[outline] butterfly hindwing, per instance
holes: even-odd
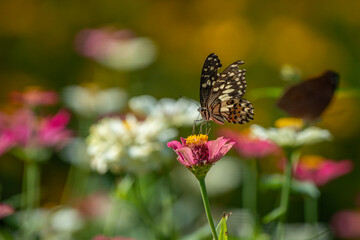
[[[226,101],[221,102],[221,106],[220,111],[225,120],[232,123],[238,123],[243,124],[248,122],[253,119],[254,113],[252,104],[247,100],[242,98],[238,98],[240,99],[230,99]]]
[[[222,66],[220,61],[218,57],[215,53],[211,53],[206,59],[203,66],[201,75],[200,88],[200,102],[202,107],[204,107],[209,96],[211,89],[213,85],[213,81],[214,83],[218,77],[218,69]]]

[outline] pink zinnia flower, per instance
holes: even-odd
[[[58,101],[58,94],[54,91],[46,91],[39,89],[41,88],[31,87],[33,88],[29,88],[23,92],[13,91],[15,92],[10,93],[11,102],[23,104],[24,105],[33,107],[34,106],[44,106],[53,105],[57,103]]]
[[[92,240],[136,240],[132,238],[120,237],[109,237],[102,235],[98,235],[94,237],[93,236]]]
[[[56,115],[42,119],[39,126],[38,133],[38,137],[39,145],[44,146],[61,148],[68,143],[72,135],[71,131],[67,129],[67,125],[70,120],[70,113],[64,110],[60,110]]]
[[[8,216],[13,214],[15,212],[13,208],[10,205],[6,204],[0,203],[0,219],[1,219]]]
[[[70,114],[64,110],[60,110],[57,114],[43,118],[35,116],[35,114],[29,109],[25,108],[17,111],[11,115],[2,114],[0,118],[0,154],[12,147],[17,146],[21,148],[36,148],[51,147],[60,148],[64,146],[70,139],[72,132],[66,128],[70,118]]]
[[[223,135],[229,138],[237,144],[233,147],[238,151],[239,155],[246,159],[258,159],[263,158],[271,154],[279,152],[278,146],[269,140],[265,140],[254,137],[249,134],[245,133],[238,133],[234,131],[227,129],[223,129],[219,131],[221,136]]]
[[[212,165],[223,157],[231,148],[235,143],[233,142],[229,142],[229,139],[225,139],[222,137],[217,138],[217,139],[212,141],[208,141],[208,136],[200,134],[201,135],[191,135],[185,139],[181,137],[181,142],[175,141],[168,142],[167,146],[171,148],[176,152],[178,156],[177,160],[183,165],[190,169],[197,177],[204,177]]]
[[[331,222],[332,228],[336,236],[337,236],[341,238],[352,239],[359,239],[360,237],[360,211],[355,211],[345,210],[337,213],[333,216]]]
[[[315,155],[309,155],[301,158],[298,164],[294,174],[297,179],[302,180],[306,180],[314,182],[317,186],[321,186],[334,179],[348,173],[353,169],[353,163],[349,160],[336,161],[323,158],[323,157]]]

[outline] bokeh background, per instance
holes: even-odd
[[[207,55],[214,52],[218,55],[224,66],[240,59],[246,63],[248,92],[245,97],[253,103],[255,110],[255,123],[267,127],[272,126],[276,119],[286,115],[274,105],[280,94],[278,89],[283,89],[291,83],[284,76],[284,69],[288,68],[302,79],[319,75],[325,70],[332,69],[340,74],[340,85],[331,104],[322,117],[319,126],[328,129],[334,136],[333,142],[316,145],[316,152],[333,159],[351,159],[355,169],[349,174],[323,187],[319,201],[319,221],[328,223],[336,212],[343,209],[357,210],[356,198],[360,192],[360,144],[359,140],[360,126],[359,92],[360,84],[360,2],[352,0],[294,1],[267,1],[231,0],[222,2],[209,0],[187,1],[174,0],[100,1],[11,0],[0,2],[0,107],[4,110],[8,109],[9,92],[22,91],[31,86],[38,86],[61,93],[66,86],[75,85],[95,84],[102,88],[119,87],[125,90],[129,96],[148,94],[158,98],[167,97],[177,99],[181,95],[198,101],[201,67]],[[117,66],[115,57],[100,62],[95,48],[103,43],[101,39],[86,44],[89,29],[126,30],[120,39],[146,38],[145,46],[135,54],[135,61],[146,60],[140,67]],[[43,206],[53,206],[61,203],[61,193],[65,183],[69,165],[56,155],[43,166],[42,186],[47,193],[42,200]],[[3,155],[0,161],[1,199],[8,199],[21,192],[22,162],[11,155]],[[225,204],[230,208],[236,205],[237,193],[228,193]],[[263,199],[260,211],[268,212],[274,202]],[[293,209],[288,221],[299,222],[303,217]],[[215,197],[213,201],[221,203],[224,199]],[[230,126],[235,129],[242,129],[248,126]],[[314,146],[303,151],[314,152]],[[293,206],[301,205],[295,198]],[[76,128],[78,123],[73,120],[71,124]],[[191,131],[184,131],[185,136]]]

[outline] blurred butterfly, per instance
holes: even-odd
[[[301,83],[294,85],[287,89],[277,103],[278,106],[285,111],[290,115],[294,117],[302,118],[305,120],[315,120],[320,117],[320,116],[329,104],[334,94],[334,92],[338,85],[339,79],[339,74],[333,71],[327,70],[323,75],[303,81]]]
[[[206,59],[202,69],[200,85],[200,102],[201,106],[198,110],[201,114],[203,119],[206,121],[212,120],[218,124],[222,124],[226,121],[233,123],[238,123],[243,124],[248,122],[253,119],[254,113],[252,104],[247,100],[242,98],[246,90],[245,69],[241,70],[240,71],[239,66],[245,63],[242,61],[236,61],[225,69],[222,73],[218,73],[218,69],[222,66],[220,61],[216,54],[212,53]]]

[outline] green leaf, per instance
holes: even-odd
[[[309,181],[301,181],[293,180],[292,185],[292,191],[294,191],[294,192],[306,195],[314,199],[316,199],[320,196],[320,192],[316,185],[313,183]]]
[[[316,185],[313,183],[309,181],[299,181],[295,179],[292,179],[291,188],[291,192],[299,194],[303,194],[310,197],[315,199],[319,197],[320,196],[320,192]],[[274,175],[269,175],[265,176],[261,179],[260,186],[263,190],[277,190],[281,189],[283,182],[283,175],[279,174],[272,174]]]
[[[226,225],[227,219],[228,217],[231,213],[227,215],[224,213],[222,218],[219,223],[216,230],[219,235],[218,236],[218,240],[227,240],[229,239],[228,236],[227,223]]]
[[[268,214],[263,218],[263,222],[266,224],[275,220],[282,216],[285,212],[283,208],[282,208],[279,207],[275,209]]]
[[[116,198],[121,199],[128,199],[128,196],[129,192],[133,186],[134,182],[134,179],[130,176],[125,176],[117,185],[115,193]]]
[[[276,190],[281,189],[283,182],[283,175],[279,174],[273,174],[271,175],[267,175],[261,178],[260,182],[260,186],[262,190]]]

